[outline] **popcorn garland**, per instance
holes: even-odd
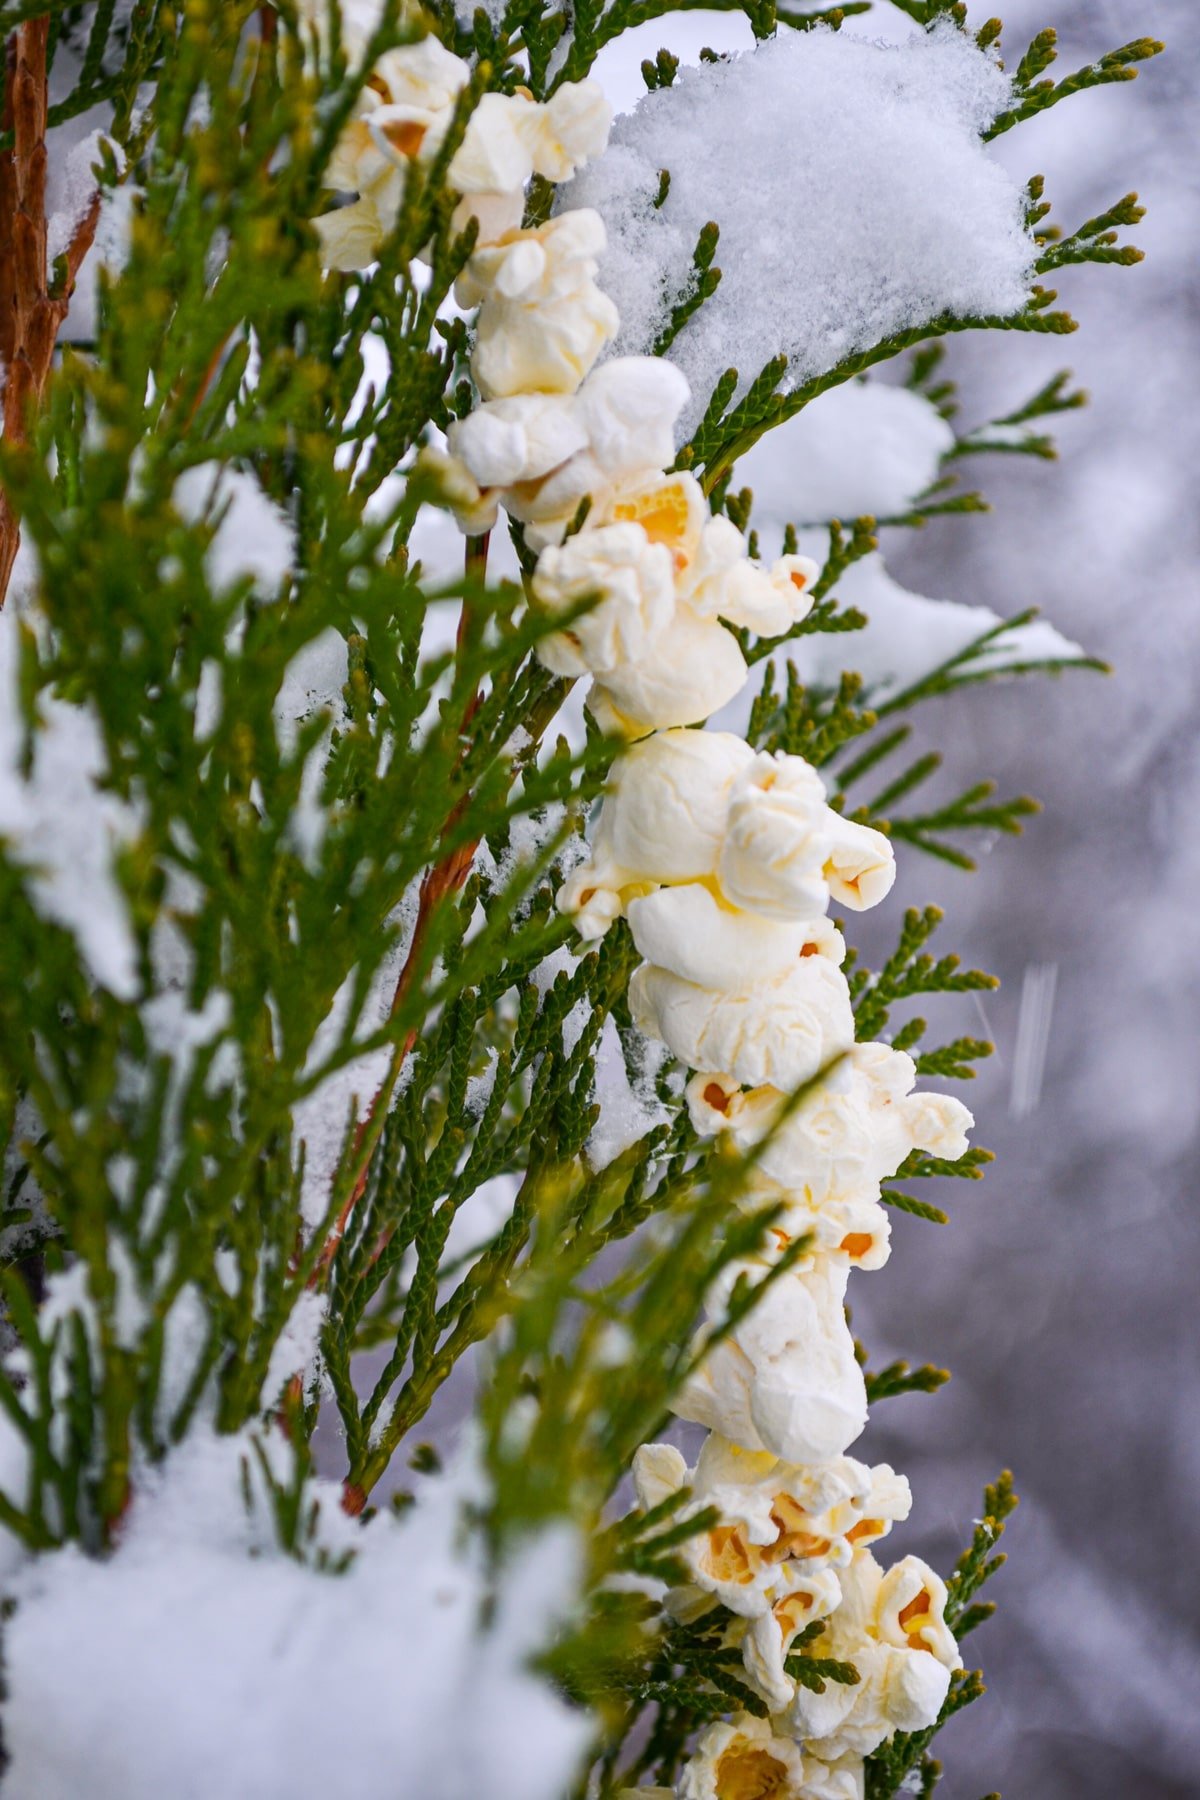
[[[673,1410],[710,1430],[694,1471],[671,1445],[644,1445],[634,1459],[635,1488],[644,1509],[690,1487],[680,1518],[715,1508],[721,1521],[678,1547],[690,1578],[665,1603],[683,1621],[723,1605],[750,1684],[771,1716],[740,1715],[706,1730],[675,1791],[680,1800],[862,1800],[865,1758],[895,1734],[934,1723],[961,1657],[944,1619],[946,1586],[918,1557],[882,1569],[871,1549],[912,1506],[906,1478],[845,1454],[867,1423],[866,1391],[843,1306],[850,1271],[882,1268],[890,1250],[881,1186],[915,1148],[951,1160],[964,1154],[972,1115],[952,1097],[916,1093],[913,1060],[883,1044],[857,1044],[840,934],[826,915],[831,902],[859,911],[884,899],[896,874],[890,842],[829,808],[819,774],[798,756],[757,754],[737,736],[696,727],[742,690],[749,672],[733,627],[777,638],[806,616],[817,565],[795,554],[763,567],[689,474],[673,472],[675,422],[690,395],[681,371],[660,358],[622,357],[594,367],[620,321],[595,279],[606,236],[599,214],[582,208],[523,229],[524,185],[534,173],[560,182],[605,148],[612,112],[596,82],[564,83],[545,105],[524,94],[482,96],[449,168],[459,230],[474,216],[479,237],[455,290],[460,305],[478,307],[472,369],[483,403],[449,430],[449,455],[425,452],[465,533],[489,531],[503,508],[538,554],[529,599],[551,619],[598,595],[593,608],[544,640],[538,654],[556,674],[592,679],[586,705],[603,731],[630,740],[592,832],[591,852],[557,896],[586,942],[625,917],[642,960],[628,988],[634,1021],[693,1071],[685,1093],[695,1131],[761,1154],[739,1204],[781,1208],[749,1272],[761,1272],[800,1236],[807,1249],[685,1383]],[[400,211],[409,166],[435,157],[471,71],[430,36],[381,58],[335,153],[331,184],[354,198],[315,221],[328,267],[357,270],[373,259]],[[785,1668],[796,1637],[816,1623],[815,1655],[853,1663],[860,1680],[812,1691]],[[744,1265],[728,1268],[707,1303],[718,1317]],[[789,1098],[839,1056],[834,1074],[785,1114]]]

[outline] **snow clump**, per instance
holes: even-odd
[[[615,123],[608,151],[558,192],[559,209],[595,207],[608,227],[608,247],[600,262],[601,282],[622,316],[612,355],[642,354],[655,343],[679,298],[691,291],[693,255],[701,229],[712,219],[719,225],[720,286],[675,338],[669,353],[691,384],[693,399],[682,425],[691,430],[734,355],[745,385],[780,351],[789,356],[791,379],[805,381],[892,333],[925,323],[942,314],[1012,314],[1025,302],[1033,256],[1018,185],[989,155],[979,135],[1006,104],[1011,84],[996,61],[949,26],[894,47],[826,30],[783,35],[746,53],[682,72],[671,87],[650,93]],[[669,192],[658,206],[662,170],[670,173]]]

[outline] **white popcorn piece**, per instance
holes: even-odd
[[[833,901],[857,911],[869,909],[886,897],[895,880],[894,854],[889,839],[872,828],[845,820],[833,812],[833,846],[824,872]]]
[[[591,375],[577,397],[590,451],[598,469],[610,480],[629,477],[648,469],[660,469],[674,461],[674,423],[690,395],[686,379],[674,364],[658,357],[623,357],[606,363]]]
[[[688,1470],[686,1460],[676,1446],[664,1444],[642,1444],[634,1454],[632,1470],[635,1491],[640,1506],[645,1512],[656,1508],[688,1482]]]
[[[584,493],[595,503],[579,539],[614,523],[637,523],[651,542],[670,550],[676,582],[676,613],[669,639],[608,667],[590,666],[599,679],[589,698],[589,708],[605,732],[628,737],[702,721],[736,695],[749,674],[739,644],[721,623],[722,619],[777,636],[802,615],[810,602],[799,597],[808,577],[785,570],[777,581],[746,557],[743,536],[725,517],[710,518],[700,484],[687,473],[655,473],[608,483],[602,430],[592,425],[594,448],[579,454],[539,486],[529,501],[518,493],[507,497],[513,515],[532,521],[528,538],[535,545],[558,540]],[[612,448],[626,455],[626,431],[621,429]],[[663,460],[670,459],[671,443],[658,445]],[[602,381],[588,406],[605,397]]]
[[[734,697],[743,687],[749,672],[737,640],[714,618],[701,616],[686,602],[691,572],[702,554],[703,537],[710,523],[701,487],[690,474],[658,474],[616,486],[607,496],[600,519],[635,522],[671,555],[679,600],[672,628],[648,655],[606,672],[589,695],[588,708],[606,733],[636,738],[646,732],[699,723]]]
[[[729,1075],[711,1072],[698,1072],[690,1078],[684,1091],[692,1127],[701,1138],[713,1137],[739,1124],[746,1144],[757,1144],[776,1120],[784,1097],[772,1088],[745,1090]],[[838,1070],[830,1074],[830,1082],[836,1080]]]
[[[590,859],[576,866],[556,895],[556,906],[564,915],[572,917],[575,928],[584,941],[593,942],[603,937],[612,923],[623,915],[630,900],[647,891],[645,886],[625,885],[625,872],[600,865]]]
[[[614,111],[599,84],[591,79],[580,82],[562,84],[546,103],[527,108],[521,127],[529,150],[533,171],[555,183],[569,180],[583,164],[601,155],[606,147]]]
[[[483,94],[468,121],[463,142],[449,165],[448,180],[464,197],[452,216],[452,229],[461,232],[472,217],[477,221],[477,246],[494,244],[519,230],[523,219],[526,182],[536,173],[556,182],[569,179],[584,162],[604,151],[612,118],[612,110],[596,82],[567,83],[544,105],[520,90],[514,95]]]
[[[604,674],[647,654],[674,619],[675,597],[670,554],[664,546],[651,542],[639,525],[623,523],[576,535],[560,548],[550,547],[542,552],[531,584],[533,601],[552,617],[596,596],[596,603],[564,629],[539,642],[536,654],[557,675]]]
[[[850,1557],[809,1543],[812,1532],[825,1539],[845,1537],[851,1547],[863,1540],[864,1520],[877,1514],[889,1521],[906,1519],[912,1502],[907,1481],[884,1463],[873,1467],[843,1455],[819,1463],[795,1465],[765,1452],[749,1451],[713,1432],[704,1442],[690,1484],[696,1493],[714,1501],[732,1515],[752,1519],[753,1495],[768,1496],[776,1546],[786,1542],[788,1555],[832,1554],[840,1567]],[[807,1517],[798,1524],[795,1515],[797,1510]]]
[[[731,733],[667,729],[630,748],[621,759],[605,799],[594,836],[595,856],[629,872],[630,880],[663,883],[703,880],[716,873],[724,835],[729,793],[740,770],[753,761],[754,753],[742,739]]]
[[[727,660],[731,685],[745,666],[735,641],[714,621],[696,622],[688,607],[678,606],[670,630],[656,640],[648,656],[605,673],[589,703],[598,716],[607,709],[629,730],[659,726],[659,733],[628,758],[602,809],[593,862],[624,869],[616,884],[638,886],[676,880],[715,880],[721,897],[735,907],[771,920],[819,919],[830,901],[831,885],[851,895],[856,906],[871,904],[890,883],[893,867],[891,847],[881,835],[847,823],[827,805],[821,777],[799,756],[756,754],[734,734],[666,729],[684,710],[701,707]],[[690,497],[684,491],[673,495],[667,510],[669,525],[658,528],[678,546],[696,542],[689,520]],[[697,680],[688,647],[714,647]],[[702,847],[692,850],[697,816],[704,818]]]
[[[675,1446],[660,1444],[643,1445],[634,1457],[633,1478],[640,1505],[647,1510],[687,1486],[693,1495],[679,1517],[714,1506],[720,1511],[724,1544],[735,1529],[741,1544],[733,1549],[758,1570],[772,1571],[788,1559],[840,1568],[848,1565],[856,1551],[887,1534],[893,1523],[907,1518],[912,1504],[909,1483],[885,1463],[872,1467],[845,1455],[814,1464],[793,1464],[767,1451],[750,1451],[714,1431],[705,1440],[693,1471]],[[718,1556],[721,1544],[707,1544],[703,1535],[680,1546],[681,1558],[696,1558],[695,1567]]]
[[[671,364],[655,357],[616,358],[592,372],[576,393],[523,393],[484,403],[448,429],[450,447],[476,485],[527,527],[527,539],[534,550],[560,542],[585,499],[594,499],[589,530],[602,518],[604,506],[615,489],[639,482],[673,456],[673,423],[688,397],[687,384]]]
[[[950,1671],[930,1656],[885,1648],[869,1638],[841,1642],[841,1660],[851,1660],[860,1677],[857,1685],[827,1683],[823,1694],[816,1694],[799,1684],[787,1714],[788,1725],[811,1751],[826,1757],[868,1756],[898,1731],[920,1730],[936,1720],[949,1689]],[[815,1644],[817,1654],[834,1654],[824,1636]]]
[[[394,118],[383,117],[378,123],[371,115],[353,119],[347,124],[327,170],[327,182],[336,192],[355,196],[351,202],[316,217],[312,222],[318,237],[322,266],[344,273],[364,268],[374,260],[383,241],[395,223],[404,196],[405,168],[376,132],[391,123],[397,131],[411,124],[414,145],[421,143],[429,126],[404,115]]]
[[[803,1274],[788,1272],[774,1282],[745,1320],[715,1347],[679,1392],[672,1407],[678,1416],[699,1423],[750,1450],[766,1450],[790,1463],[820,1463],[841,1455],[864,1428],[867,1413],[865,1386],[843,1310],[847,1270],[827,1265]],[[728,1293],[737,1269],[726,1272],[717,1293]]]
[[[380,91],[389,104],[423,109],[436,114],[451,110],[471,76],[467,63],[446,49],[437,36],[431,33],[415,43],[387,51],[377,63],[367,92]],[[351,48],[365,48],[365,41],[351,38]]]
[[[326,266],[346,271],[363,268],[373,261],[400,213],[408,168],[414,161],[429,164],[441,148],[470,75],[470,67],[430,34],[418,42],[386,52],[375,66],[331,162],[326,184],[351,202],[314,220]],[[565,84],[548,104],[535,103],[527,92],[483,94],[474,106],[447,172],[448,183],[463,196],[452,217],[452,229],[462,232],[473,217],[477,223],[477,246],[489,245],[520,229],[526,184],[534,172],[562,181],[605,147],[612,112],[595,82]],[[344,41],[352,55],[362,55],[371,34],[348,17],[343,24]],[[305,0],[305,11],[322,32],[328,20],[325,9]]]
[[[869,1551],[863,1551],[841,1577],[843,1600],[813,1647],[814,1654],[853,1662],[861,1678],[855,1686],[828,1683],[822,1695],[798,1685],[788,1713],[789,1726],[820,1757],[832,1761],[845,1756],[867,1756],[898,1731],[917,1731],[935,1722],[947,1693],[952,1671],[962,1666],[957,1646],[944,1621],[945,1588],[939,1577],[917,1558],[906,1558],[886,1575]]]
[[[699,882],[661,888],[628,904],[627,913],[635,944],[642,959],[682,979],[718,991],[742,991],[755,982],[784,975],[799,961],[811,939],[806,922],[775,920],[730,908]]]
[[[798,1239],[805,1239],[805,1249],[795,1266],[799,1269],[814,1267],[818,1259],[829,1259],[870,1273],[884,1266],[890,1255],[891,1223],[886,1209],[876,1201],[849,1199],[829,1199],[820,1208],[811,1203],[804,1191],[786,1187],[753,1171],[736,1196],[736,1204],[744,1211],[753,1212],[772,1205],[778,1210],[765,1232],[761,1253],[766,1260],[774,1260]]]
[[[604,226],[596,212],[584,209],[559,215],[537,228],[513,232],[495,244],[475,250],[456,286],[460,305],[480,305],[471,367],[481,392],[487,401],[532,392],[574,394],[620,323],[616,308],[596,284],[597,258],[605,246]]]
[[[673,424],[688,399],[687,383],[671,363],[654,357],[616,358],[593,371],[570,402],[585,437],[585,446],[539,481],[515,484],[503,498],[507,511],[526,526],[526,538],[533,549],[560,542],[585,500],[590,499],[589,529],[605,521],[608,500],[620,487],[640,481],[673,458]]]
[[[777,1737],[770,1721],[741,1713],[728,1722],[718,1721],[704,1732],[682,1774],[676,1791],[680,1800],[756,1800],[756,1796],[770,1796],[772,1800],[805,1800],[804,1765],[799,1747],[789,1738]]]
[[[805,618],[812,605],[812,590],[820,574],[820,565],[811,558],[793,553],[780,556],[772,565],[770,572],[772,581],[777,585],[791,587],[796,595],[802,595],[805,601],[804,610],[798,615]],[[799,600],[792,598],[790,603],[794,608],[800,604]]]
[[[601,936],[608,923],[624,914],[628,902],[665,882],[703,880],[716,869],[724,823],[727,791],[738,769],[754,756],[746,744],[732,734],[667,729],[630,746],[618,764],[593,833],[591,857],[574,871],[556,897],[559,910],[573,918],[584,937]]]
[[[497,502],[493,494],[480,488],[462,461],[431,446],[423,446],[414,462],[413,473],[430,479],[436,488],[436,503],[452,511],[460,529],[467,535],[482,535],[494,527],[498,514]]]
[[[665,1041],[676,1058],[695,1069],[717,1071],[751,1087],[769,1085],[793,1093],[853,1045],[854,1020],[845,978],[830,958],[805,954],[783,973],[736,992],[722,993],[686,980],[648,963],[638,968],[630,982],[629,1001],[635,1022],[647,1035]]]
[[[689,605],[698,616],[715,618],[723,615],[718,604],[725,579],[730,571],[748,559],[744,535],[723,514],[707,517],[702,526],[693,559],[687,572],[684,588]]]
[[[730,792],[728,819],[717,872],[723,890],[733,903],[777,918],[823,914],[830,894],[823,874],[833,848],[831,822],[835,816],[825,803],[825,787],[816,771],[801,758],[760,753],[743,769]]]
[[[480,96],[467,122],[462,141],[450,162],[447,173],[448,182],[463,195],[502,194],[521,191],[534,170],[523,126],[523,115],[533,110],[532,103],[521,97],[489,92]]]
[[[812,603],[790,583],[776,583],[768,572],[749,558],[744,558],[727,571],[710,602],[718,615],[729,623],[749,630],[759,637],[770,639],[780,637],[806,616]]]
[[[811,609],[811,587],[819,570],[809,559],[796,556],[779,559],[769,571],[748,557],[745,537],[725,516],[717,515],[706,524],[700,549],[686,592],[689,604],[701,616],[717,616],[766,638],[779,637],[804,618]]]
[[[880,1203],[865,1201],[845,1201],[835,1203],[816,1216],[815,1243],[830,1256],[846,1259],[850,1267],[872,1273],[883,1267],[891,1255],[891,1221],[886,1209]],[[807,1222],[797,1219],[803,1231]]]
[[[889,1568],[880,1581],[875,1604],[876,1629],[882,1642],[916,1651],[927,1651],[949,1669],[961,1667],[957,1643],[944,1618],[948,1595],[946,1585],[936,1573],[919,1558],[910,1555]]]
[[[451,230],[456,234],[462,234],[473,219],[476,225],[475,246],[494,244],[521,227],[525,208],[525,191],[518,187],[506,192],[468,193],[461,199],[451,215]]]
[[[695,478],[687,473],[656,474],[621,486],[610,495],[603,510],[604,521],[634,521],[640,524],[652,541],[664,544],[670,549],[677,578],[685,576],[700,554],[703,536],[708,520],[708,509],[701,487]]]
[[[953,1096],[931,1093],[916,1093],[904,1100],[906,1122],[911,1133],[914,1147],[940,1158],[953,1161],[962,1157],[969,1147],[966,1133],[976,1122],[967,1107]]]
[[[749,672],[737,640],[720,624],[698,619],[679,606],[671,623],[640,661],[621,665],[595,681],[587,700],[588,709],[605,734],[637,739],[651,731],[699,723],[733,699],[744,685]]]
[[[848,1542],[859,1552],[888,1535],[894,1523],[903,1522],[909,1517],[912,1505],[911,1489],[907,1478],[886,1464],[875,1464],[868,1469],[869,1483],[865,1493],[857,1492],[845,1501],[835,1503],[830,1509],[827,1519],[827,1528],[843,1532]]]
[[[806,1570],[793,1563],[782,1564],[792,1588],[776,1599],[769,1610],[754,1617],[746,1627],[741,1644],[744,1668],[750,1681],[774,1713],[788,1707],[794,1694],[795,1680],[786,1672],[785,1663],[796,1637],[811,1624],[829,1616],[840,1603],[841,1592],[838,1574],[829,1566]]]
[[[917,1074],[911,1057],[882,1044],[855,1044],[817,1091],[801,1100],[780,1123],[786,1095],[763,1088],[744,1092],[719,1076],[697,1075],[687,1089],[692,1120],[703,1136],[726,1130],[743,1153],[761,1144],[755,1173],[793,1196],[796,1208],[819,1215],[824,1209],[868,1205],[879,1200],[882,1182],[892,1176],[914,1149],[955,1160],[967,1150],[966,1132],[974,1121],[968,1109],[952,1096],[911,1092]]]
[[[349,202],[314,219],[325,267],[345,271],[361,270],[374,260],[384,239],[395,225],[403,199],[409,162],[431,160],[442,146],[458,96],[469,80],[469,67],[431,35],[416,43],[388,52],[377,65],[337,146],[326,174],[326,185],[339,194],[353,197]],[[352,28],[348,46],[353,53],[366,46]]]
[[[865,1766],[861,1756],[846,1756],[830,1761],[805,1753],[805,1800],[864,1800],[865,1788]]]
[[[670,1592],[667,1608],[678,1618],[696,1617],[715,1600],[746,1622],[739,1636],[747,1676],[774,1711],[791,1703],[795,1683],[783,1666],[796,1635],[814,1620],[828,1616],[842,1601],[837,1571],[849,1565],[862,1546],[883,1536],[911,1507],[908,1484],[885,1464],[873,1469],[846,1456],[813,1466],[794,1466],[767,1453],[748,1451],[714,1433],[706,1441],[694,1471],[688,1470],[680,1453],[669,1445],[647,1445],[634,1456],[634,1485],[643,1508],[654,1506],[686,1485],[692,1496],[675,1516],[680,1519],[716,1507],[720,1522],[681,1542],[677,1553],[689,1570],[690,1586]]]
[[[518,395],[480,405],[464,419],[451,425],[447,434],[451,450],[480,488],[501,490],[542,479],[588,444],[587,433],[573,397],[535,393]]]

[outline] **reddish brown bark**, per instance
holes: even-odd
[[[59,331],[67,315],[80,266],[94,239],[100,204],[98,191],[77,225],[65,257],[65,272],[52,289],[47,257],[48,223],[46,212],[48,76],[48,17],[24,23],[6,45],[3,129],[13,135],[12,147],[0,153],[0,360],[4,373],[2,433],[6,445],[23,445],[44,392]],[[4,601],[19,545],[19,523],[9,495],[0,487],[0,607]]]
[[[365,1118],[357,1126],[354,1151],[359,1160],[354,1183],[339,1214],[308,1284],[313,1288],[322,1284],[353,1212],[365,1192],[382,1121],[404,1063],[419,1034],[413,1027],[397,1045],[387,1074]],[[406,1001],[421,961],[430,924],[442,902],[462,888],[471,872],[479,840],[473,840],[447,853],[428,869],[421,882],[417,918],[409,948],[400,973],[388,1016],[393,1019]],[[480,552],[468,548],[468,571],[484,572],[488,541],[485,535]],[[468,801],[466,796],[450,814],[443,829],[443,838],[454,830]],[[465,710],[461,730],[466,731],[479,706],[479,692],[474,693]],[[464,604],[459,625],[458,643],[461,650],[470,616],[468,605]]]

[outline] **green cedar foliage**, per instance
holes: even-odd
[[[427,20],[476,70],[441,152],[407,197],[375,269],[351,278],[322,272],[310,219],[328,203],[328,161],[363,82],[332,33],[318,67],[293,7],[238,0],[14,0],[0,6],[0,37],[48,14],[59,70],[51,127],[103,103],[112,142],[96,181],[134,194],[129,261],[102,283],[94,344],[62,353],[28,443],[2,447],[0,473],[40,567],[37,623],[22,626],[21,702],[32,733],[39,696],[89,708],[104,748],[107,787],[137,819],[117,869],[136,944],[139,994],[122,996],[92,980],[76,939],[35,905],[27,872],[0,846],[0,1114],[7,1146],[0,1286],[21,1365],[0,1370],[0,1406],[29,1447],[28,1491],[0,1499],[0,1525],[35,1551],[112,1545],[136,1478],[209,1416],[224,1433],[287,1426],[297,1473],[289,1485],[261,1457],[281,1544],[299,1553],[312,1432],[332,1408],[344,1434],[347,1508],[370,1508],[391,1469],[436,1465],[414,1434],[464,1352],[491,1341],[477,1412],[493,1498],[478,1523],[496,1549],[548,1518],[575,1519],[591,1545],[582,1618],[546,1655],[547,1674],[596,1715],[599,1793],[640,1777],[672,1781],[698,1725],[735,1707],[760,1712],[717,1611],[685,1627],[609,1574],[678,1580],[677,1544],[707,1521],[675,1517],[684,1498],[612,1522],[612,1504],[636,1447],[664,1428],[672,1395],[695,1361],[697,1300],[727,1265],[752,1251],[772,1215],[730,1206],[746,1170],[696,1143],[680,1105],[678,1076],[657,1076],[658,1119],[602,1170],[587,1163],[600,1039],[609,1018],[644,1076],[623,993],[635,956],[625,927],[550,976],[547,960],[570,941],[552,897],[612,758],[603,742],[575,754],[551,734],[568,686],[542,669],[522,587],[487,579],[485,543],[468,545],[461,578],[432,592],[408,552],[418,508],[439,498],[418,473],[396,482],[430,432],[471,408],[470,327],[445,307],[473,237],[453,230],[446,170],[479,93],[525,85],[538,97],[587,74],[603,45],[688,0],[518,0],[464,24],[447,0],[433,0]],[[929,754],[876,785],[927,700],[993,676],[982,655],[1002,625],[911,689],[873,707],[852,671],[826,694],[765,663],[750,741],[808,757],[850,814],[964,868],[972,832],[1015,832],[1033,806],[970,781],[954,799],[906,811],[937,764]],[[1075,323],[1038,287],[1015,318],[940,318],[884,341],[800,386],[772,360],[737,401],[730,369],[680,458],[735,521],[752,527],[752,495],[732,490],[738,457],[819,394],[912,350],[911,382],[950,414],[939,340],[968,328],[1064,333]],[[891,1015],[927,994],[968,993],[993,981],[927,949],[938,914],[909,912],[895,952],[877,972],[849,959],[860,1035],[916,1049],[925,1024]],[[295,547],[273,590],[216,578],[210,552],[228,498],[220,475],[233,473],[279,509]],[[993,451],[1051,454],[1044,420],[1081,402],[1061,377],[1002,418],[959,437],[939,487],[898,525],[977,509],[977,495],[947,493],[957,459]],[[1143,39],[1054,84],[1052,33],[1021,58],[1014,104],[992,135],[1090,85],[1129,78],[1157,46]],[[1032,183],[1043,275],[1069,263],[1134,260],[1116,234],[1141,216],[1132,198],[1059,238]],[[847,667],[863,617],[837,603],[838,578],[875,545],[876,520],[835,522],[814,609],[795,633],[845,632]],[[321,1382],[271,1392],[267,1371],[291,1313],[306,1292],[325,1298]],[[951,1580],[955,1629],[972,1630],[1013,1495],[1002,1480]],[[339,1077],[341,1151],[327,1188],[313,1197],[294,1114]],[[344,662],[343,703],[279,728],[288,671],[333,642]],[[870,1794],[933,1790],[932,1731],[896,1741],[871,1760]],[[516,1177],[511,1214],[467,1255],[448,1255],[451,1226],[472,1195],[499,1175]],[[765,0],[716,0],[763,36],[867,12],[866,3],[795,12]],[[660,351],[717,286],[717,228],[708,228]],[[922,1074],[961,1080],[990,1046],[965,1036],[918,1054]],[[939,1386],[945,1371],[897,1362],[870,1376],[872,1398]],[[202,1324],[188,1380],[173,1380],[172,1334],[185,1305]],[[792,1672],[812,1686],[858,1678],[799,1641]],[[896,1180],[979,1176],[986,1151],[952,1165],[916,1155]],[[789,1262],[741,1286],[706,1342],[731,1329]],[[74,1270],[86,1306],[45,1308],[46,1275]],[[212,477],[200,517],[176,504],[176,483],[199,468]],[[367,60],[412,34],[389,0]],[[902,0],[917,22],[966,24],[963,6]],[[429,650],[431,621],[449,605],[460,614],[454,649]],[[896,1210],[944,1223],[940,1208],[889,1186]],[[175,1041],[153,1025],[174,970]],[[645,67],[648,86],[669,85],[677,65],[668,50]],[[945,1718],[981,1691],[970,1675],[955,1681]],[[390,371],[380,388],[365,383],[381,345]],[[535,183],[529,217],[544,216],[551,194]]]

